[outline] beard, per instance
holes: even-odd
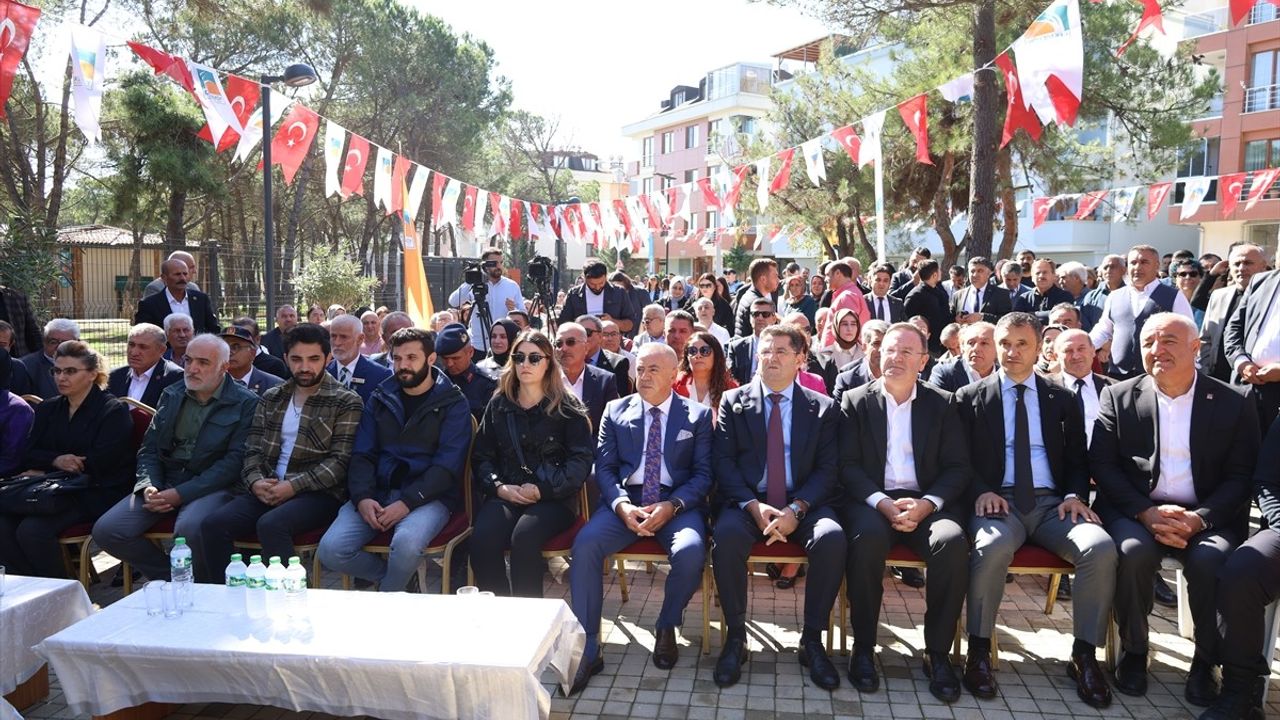
[[[320,373],[303,373],[299,374],[295,373],[293,377],[298,387],[307,388],[314,387],[323,381],[323,375]]]
[[[396,373],[396,379],[401,388],[415,388],[421,385],[430,375],[432,366],[428,364],[418,371],[401,370]]]

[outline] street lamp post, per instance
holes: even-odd
[[[317,77],[313,68],[307,64],[297,63],[288,66],[281,76],[265,75],[261,76],[262,94],[262,118],[264,233],[264,243],[265,263],[264,268],[266,315],[269,324],[274,317],[275,307],[274,228],[273,224],[271,143],[268,135],[271,119],[271,92],[273,83],[281,82],[290,87],[301,87],[315,82]]]

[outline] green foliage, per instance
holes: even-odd
[[[32,304],[37,316],[43,319],[48,316],[50,291],[60,276],[59,257],[55,247],[56,231],[17,215],[12,215],[0,236],[0,284],[17,289],[26,295]]]
[[[381,285],[377,278],[366,276],[359,263],[342,253],[325,246],[319,246],[314,249],[295,278],[294,285],[305,303],[326,307],[333,304],[339,304],[345,307],[356,307],[369,303],[373,292]]]
[[[735,243],[733,247],[723,253],[722,256],[723,266],[726,270],[731,268],[737,271],[739,280],[747,276],[747,270],[754,257],[747,249],[740,244]]]
[[[633,258],[629,249],[618,249],[611,247],[606,247],[598,250],[596,257],[607,265],[611,273],[618,268],[618,263],[620,259],[623,271],[631,278],[637,278],[647,276],[648,258],[641,257]]]

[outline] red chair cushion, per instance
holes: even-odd
[[[1048,550],[1039,546],[1027,543],[1015,552],[1010,568],[1014,570],[1027,567],[1060,569],[1064,571],[1072,571],[1074,568],[1073,564],[1065,560]]]
[[[151,422],[152,416],[148,413],[136,407],[130,407],[130,412],[133,423],[133,431],[131,437],[135,452],[140,449],[144,435]]]
[[[434,548],[444,545],[468,528],[468,521],[465,513],[458,512],[451,515],[446,525],[428,544],[427,548]],[[389,547],[392,539],[393,531],[384,531],[365,544],[365,547]]]
[[[770,544],[759,542],[753,545],[750,553],[750,557],[772,558],[789,559],[799,561],[806,561],[807,555],[802,546],[789,541],[787,542],[777,542]]]
[[[887,557],[887,564],[892,565],[895,561],[900,562],[920,562],[922,559],[907,546],[899,544],[891,548]]]
[[[577,534],[585,524],[585,521],[579,516],[569,528],[548,540],[542,548],[543,552],[564,552],[569,550],[572,546]]]
[[[65,529],[59,533],[58,537],[63,540],[90,536],[93,528],[93,523],[86,522],[73,525]]]
[[[166,517],[158,520],[145,534],[173,534],[175,530],[175,526],[176,514],[171,514]]]
[[[630,554],[639,555],[666,555],[667,553],[655,538],[645,537],[637,540],[629,545],[617,554],[627,555]]]

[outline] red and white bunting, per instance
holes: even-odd
[[[1107,195],[1108,190],[1101,190],[1085,193],[1081,198],[1079,202],[1075,219],[1080,220],[1085,220],[1089,218],[1097,208],[1101,202]]]
[[[1163,182],[1150,185],[1148,189],[1147,206],[1148,220],[1153,219],[1160,209],[1173,186],[1173,182]]]
[[[914,137],[916,144],[916,157],[918,162],[925,164],[934,164],[930,156],[928,145],[927,95],[923,93],[902,103],[897,106],[899,113],[907,127]]]

